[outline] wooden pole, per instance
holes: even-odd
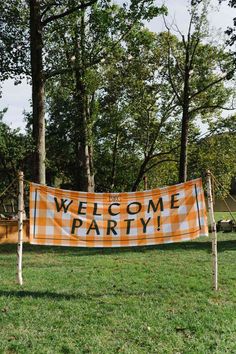
[[[208,170],[206,175],[207,177],[207,188],[208,208],[208,213],[210,221],[210,230],[212,241],[212,254],[213,262],[212,260],[213,270],[213,286],[215,291],[219,290],[218,289],[218,264],[217,243],[217,237],[216,224],[214,216],[213,202],[212,191],[211,178],[211,174],[209,170]]]
[[[24,176],[22,171],[20,171],[18,175],[19,186],[18,203],[18,235],[17,256],[17,280],[20,285],[23,285],[22,270],[22,261],[23,241],[23,222],[24,196],[23,191],[24,193],[24,188],[23,184]]]

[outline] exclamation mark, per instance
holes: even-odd
[[[158,223],[157,231],[160,231],[160,216],[157,216],[157,225]]]

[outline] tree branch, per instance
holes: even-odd
[[[183,78],[184,78],[184,72],[179,63],[179,61],[177,57],[176,57],[174,52],[172,49],[172,54],[175,60],[176,60],[176,64],[178,69],[180,72]]]
[[[231,70],[231,71],[223,76],[212,82],[200,90],[194,93],[189,99],[190,101],[198,95],[202,93],[203,92],[204,92],[211,87],[224,80],[233,73],[234,73],[235,70]]]
[[[46,80],[56,76],[59,75],[68,73],[72,71],[72,68],[61,68],[63,69],[58,69],[50,71],[48,71],[44,72],[44,79]]]
[[[42,21],[42,27],[44,27],[49,23],[55,20],[66,17],[66,16],[75,12],[79,10],[81,10],[87,8],[87,7],[92,5],[96,3],[98,1],[96,0],[91,0],[89,1],[81,4],[75,7],[69,9],[59,14],[53,15],[49,17]]]
[[[180,105],[182,105],[182,101],[179,95],[173,82],[171,73],[170,68],[170,57],[171,47],[169,41],[168,42],[168,59],[167,57],[168,63],[168,75],[171,86],[178,100]]]
[[[143,170],[145,171],[142,172],[146,173],[152,169],[153,168],[162,163],[167,162],[173,162],[178,163],[178,160],[172,159],[164,159],[166,160],[161,160],[153,164],[147,168]]]
[[[189,68],[191,71],[192,67],[195,53],[199,43],[200,43],[200,39],[198,37],[194,46],[193,51],[191,55],[191,57],[189,63]]]
[[[235,110],[235,107],[230,108],[228,107],[224,107],[220,105],[205,105],[207,106],[203,106],[197,107],[189,111],[190,115],[191,114],[204,109],[219,109],[231,111],[232,109],[232,111]]]
[[[52,4],[45,4],[42,9],[41,16],[41,20],[45,14],[54,6],[60,6],[55,2],[50,3]]]
[[[152,141],[151,145],[148,152],[147,157],[148,160],[152,159],[154,148],[155,150],[155,144],[159,134],[160,134],[160,131],[163,124],[168,118],[168,114],[176,107],[176,105],[172,105],[172,103],[174,100],[174,98],[173,97],[169,104],[169,107],[167,107],[166,112],[162,115],[161,120],[157,129],[156,128],[156,133],[153,138]]]
[[[127,28],[126,30],[110,48],[104,52],[103,53],[101,49],[100,53],[99,51],[92,56],[97,59],[91,60],[91,65],[95,65],[97,64],[104,58],[108,55],[108,53],[113,51],[118,45],[130,32],[134,26],[138,21],[143,9],[145,4],[145,0],[144,0],[141,5],[139,11],[133,21]],[[99,55],[99,57],[97,58],[96,57]]]
[[[179,145],[177,146],[176,146],[169,150],[169,151],[157,153],[152,155],[149,159],[150,160],[154,158],[170,154],[171,153],[180,147],[180,145]]]

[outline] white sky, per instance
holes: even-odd
[[[5,122],[13,128],[20,127],[23,131],[25,124],[23,118],[23,110],[29,111],[30,109],[31,88],[25,81],[20,85],[14,86],[13,80],[8,80],[2,84],[2,98],[0,98],[0,110],[4,108],[8,108],[7,112],[4,116],[3,121]],[[223,39],[224,31],[232,22],[233,17],[236,17],[236,9],[229,8],[227,5],[227,1],[219,6],[218,4],[218,0],[212,0],[213,10],[212,8],[209,17],[210,27],[214,28],[215,36],[218,40],[221,35]],[[187,0],[166,0],[165,3],[169,9],[169,19],[170,23],[174,18],[179,28],[183,33],[188,25]],[[148,26],[152,31],[158,31],[166,30],[160,16],[150,22]],[[158,4],[162,3],[162,0],[157,0]]]

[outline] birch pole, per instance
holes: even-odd
[[[210,221],[210,230],[212,241],[212,260],[213,280],[213,286],[215,291],[219,290],[218,289],[218,264],[217,243],[217,237],[216,224],[214,216],[213,201],[212,191],[211,178],[211,174],[209,170],[208,170],[206,175],[207,179],[207,189],[208,209],[208,213]]]
[[[22,270],[22,262],[23,242],[23,219],[24,199],[24,193],[23,195],[24,189],[23,182],[24,176],[22,171],[20,171],[18,175],[19,190],[18,195],[18,235],[17,256],[17,280],[20,285],[23,285]]]

